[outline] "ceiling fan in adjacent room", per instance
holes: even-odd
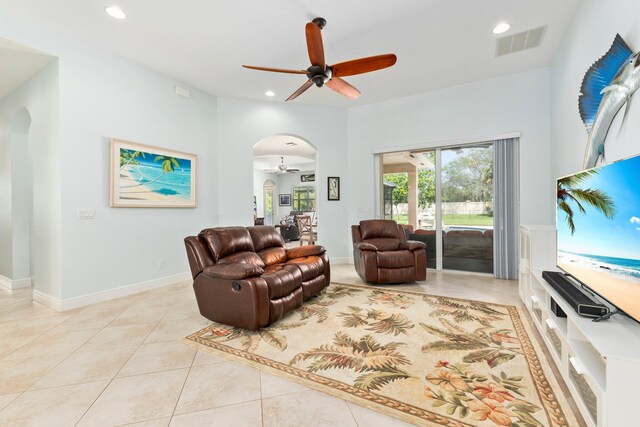
[[[319,87],[326,85],[331,89],[347,97],[354,99],[360,97],[360,91],[356,88],[341,78],[342,77],[366,73],[386,68],[394,65],[397,59],[395,54],[386,54],[368,57],[347,61],[332,65],[326,65],[321,31],[326,24],[326,20],[319,17],[307,23],[305,29],[308,52],[311,66],[305,70],[295,70],[242,65],[246,68],[264,71],[294,74],[306,74],[308,80],[285,101],[293,100],[308,89],[314,84]]]
[[[266,172],[283,174],[288,173],[295,173],[300,171],[300,169],[294,168],[289,168],[284,162],[283,157],[281,157],[281,162],[276,168],[276,169],[265,170]]]

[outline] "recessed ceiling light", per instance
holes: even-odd
[[[126,18],[126,14],[118,7],[116,6],[109,6],[105,8],[105,12],[112,17],[117,19],[121,19],[121,20]]]
[[[273,91],[269,90],[265,92],[265,94],[266,96],[271,97],[275,96],[275,93]]]
[[[510,28],[510,24],[503,22],[498,24],[494,27],[493,32],[495,34],[500,34],[505,32],[509,30]]]

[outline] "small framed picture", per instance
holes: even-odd
[[[280,194],[279,197],[279,206],[291,206],[291,195],[289,194]]]
[[[328,177],[328,200],[331,201],[339,201],[340,199],[340,178],[338,177]]]
[[[301,182],[315,182],[315,174],[302,174],[301,177]]]

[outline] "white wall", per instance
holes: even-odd
[[[35,48],[59,58],[59,122],[58,141],[46,149],[57,154],[48,158],[57,172],[48,178],[50,182],[34,182],[34,188],[58,186],[49,191],[50,204],[57,200],[57,209],[40,209],[58,231],[58,241],[46,241],[52,246],[51,255],[57,257],[57,284],[44,290],[45,294],[64,300],[143,282],[186,273],[189,269],[182,239],[218,222],[216,204],[218,199],[217,162],[215,145],[216,98],[193,89],[191,99],[177,97],[173,92],[177,81],[90,47],[40,26],[36,26],[0,10],[0,37]],[[198,207],[194,209],[113,209],[108,207],[108,140],[112,137],[198,154]],[[96,220],[77,220],[77,209],[96,209]],[[58,119],[58,114],[50,115],[51,120]]]
[[[59,99],[58,82],[58,61],[52,63],[12,93],[0,101],[0,201],[0,258],[3,266],[0,274],[13,279],[23,279],[14,275],[24,275],[24,271],[13,271],[13,266],[7,268],[15,261],[22,265],[18,258],[25,242],[16,242],[16,253],[14,257],[13,226],[15,221],[18,232],[24,227],[24,218],[12,218],[13,203],[12,198],[15,191],[28,192],[24,187],[11,189],[11,179],[10,150],[11,144],[19,142],[12,133],[12,124],[17,111],[24,107],[32,118],[28,136],[28,149],[31,160],[32,176],[34,187],[33,195],[32,264],[33,283],[36,290],[59,298],[61,291],[61,258],[60,245],[61,235],[60,214],[61,208],[58,106]],[[16,215],[24,214],[24,209],[17,209]],[[21,178],[30,178],[23,173]]]
[[[520,131],[520,223],[542,224],[553,223],[553,190],[550,183],[549,114],[549,76],[547,67],[531,71],[454,87],[356,108],[349,109],[349,223],[356,223],[361,220],[374,217],[375,211],[373,191],[364,191],[371,188],[374,177],[374,163],[373,150],[388,147],[400,149],[404,146],[420,145],[426,148],[446,144],[455,144],[456,140]]]
[[[317,196],[318,226],[319,242],[327,247],[330,257],[336,261],[348,257],[351,248],[347,246],[349,231],[346,200],[349,196],[346,186],[347,182],[347,112],[343,109],[300,105],[218,98],[218,168],[219,193],[218,212],[221,226],[250,224],[252,220],[253,170],[252,147],[263,138],[278,134],[292,134],[305,140],[318,150],[316,162],[316,182],[325,184],[328,176],[342,176],[342,197],[340,201],[327,201],[327,187],[320,184]]]
[[[555,56],[550,68],[551,84],[551,154],[552,165],[551,177],[554,182],[556,178],[570,174],[583,169],[583,162],[588,134],[580,118],[578,107],[578,99],[583,78],[588,68],[609,49],[617,32],[621,35],[634,52],[640,51],[640,2],[636,0],[616,0],[612,1],[582,0],[578,6],[573,20]],[[636,93],[632,99],[626,128],[619,134],[622,113],[618,115],[611,127],[605,146],[605,164],[640,153],[640,99],[640,94]]]
[[[30,241],[32,217],[32,181],[31,177],[32,171],[29,153],[29,131],[31,118],[26,108],[21,108],[14,116],[12,133],[10,137],[11,141],[11,173],[12,237],[12,280],[19,280],[30,279],[31,275],[30,261],[31,255]]]
[[[215,204],[217,195],[215,136],[216,116],[216,98],[192,89],[190,99],[174,95],[174,87],[178,82],[128,62],[94,50],[66,56],[60,73],[61,101],[61,153],[65,166],[62,170],[63,293],[64,299],[186,272],[188,268],[183,238],[217,223]],[[197,167],[198,207],[194,209],[109,208],[109,141],[110,137],[196,154],[198,158]],[[77,209],[96,209],[96,220],[79,220],[76,216]]]

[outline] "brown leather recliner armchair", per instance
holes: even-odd
[[[399,283],[426,280],[426,245],[421,242],[406,240],[404,229],[392,220],[366,220],[352,226],[352,237],[354,248],[354,263],[357,272],[362,279],[369,283]]]
[[[253,330],[269,325],[303,304],[303,301],[317,294],[330,283],[330,263],[324,246],[312,245],[286,249],[282,237],[274,227],[266,226],[249,227],[231,227],[211,228],[203,230],[198,235],[185,238],[185,245],[194,282],[193,286],[200,312],[204,317],[216,322]]]

